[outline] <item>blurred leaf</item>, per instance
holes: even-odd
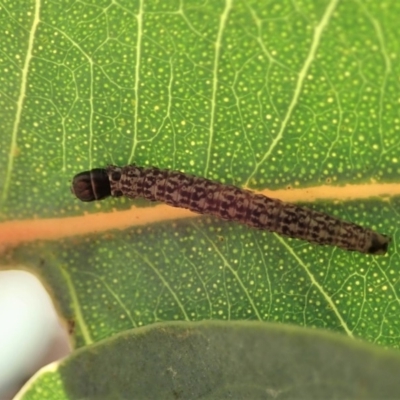
[[[42,399],[44,395],[41,387],[46,386],[51,394],[59,399],[97,399],[102,398],[129,399],[133,398],[164,399],[264,399],[269,398],[292,399],[336,399],[340,398],[383,399],[397,398],[400,388],[400,384],[395,373],[400,367],[400,355],[396,352],[380,352],[374,347],[331,334],[294,327],[255,322],[251,323],[239,322],[224,323],[207,321],[199,323],[165,323],[128,331],[76,352],[57,366],[45,369],[37,375],[37,380],[27,384],[20,399],[26,400]]]

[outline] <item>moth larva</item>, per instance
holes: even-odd
[[[176,171],[154,168],[148,168],[132,165],[124,167],[109,166],[105,169],[94,169],[77,174],[73,179],[72,190],[76,197],[83,201],[101,200],[109,196],[117,197],[124,196],[131,198],[142,197],[151,201],[160,201],[172,206],[185,208],[198,213],[212,215],[224,219],[237,221],[252,227],[269,231],[323,245],[333,245],[346,250],[377,255],[382,255],[386,253],[390,240],[388,236],[380,234],[367,228],[335,218],[326,214],[258,194],[230,185],[226,185],[203,178]]]

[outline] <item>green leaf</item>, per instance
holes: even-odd
[[[165,323],[132,330],[80,350],[57,365],[45,369],[37,375],[37,380],[27,384],[20,399],[31,400],[44,398],[42,387],[46,386],[52,398],[63,399],[133,398],[192,399],[261,399],[278,397],[284,399],[333,399],[337,398],[388,399],[398,397],[400,384],[394,371],[400,368],[400,355],[396,352],[379,352],[375,347],[323,332],[301,329],[294,327],[255,322],[251,323],[239,322],[223,323],[214,321],[197,323]]]
[[[398,19],[400,4],[397,0],[340,2],[336,0],[324,1],[140,1],[132,2],[10,2],[0,5],[0,57],[0,241],[5,261],[0,268],[18,267],[32,270],[47,285],[63,317],[69,322],[78,349],[126,330],[157,322],[213,319],[275,321],[332,330],[398,349],[399,327],[397,232],[399,156]],[[75,200],[69,190],[71,178],[80,171],[113,163],[123,165],[134,162],[140,165],[175,169],[248,188],[301,204],[374,229],[393,237],[387,257],[376,257],[317,246],[207,217],[197,217],[165,206],[115,199],[86,204]]]

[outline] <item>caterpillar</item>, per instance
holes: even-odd
[[[237,221],[252,227],[278,233],[282,235],[322,245],[332,245],[347,250],[376,255],[384,255],[387,251],[389,243],[391,239],[387,236],[356,224],[344,221],[326,214],[259,194],[230,185],[223,184],[204,178],[176,171],[152,167],[148,168],[132,165],[121,167],[111,165],[104,169],[97,168],[77,174],[73,179],[71,191],[80,200],[86,202],[103,199],[109,196],[117,197],[124,196],[131,198],[141,197],[151,201],[160,201],[174,207],[182,207],[201,214],[208,214],[227,220]]]

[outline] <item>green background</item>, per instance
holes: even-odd
[[[86,213],[110,212],[148,203],[114,199],[88,204],[75,201],[69,190],[71,178],[80,171],[113,163],[171,168],[256,190],[362,184],[372,192],[383,183],[397,183],[399,174],[399,46],[398,23],[400,4],[397,0],[376,1],[143,1],[52,2],[48,1],[2,3],[0,9],[0,221],[58,218],[61,224]],[[26,268],[37,274],[49,289],[63,317],[75,325],[73,340],[79,348],[126,330],[162,321],[197,321],[205,319],[274,321],[314,328],[326,328],[388,347],[399,348],[399,260],[397,250],[399,199],[389,195],[384,198],[320,201],[307,206],[374,229],[393,237],[387,257],[373,257],[328,247],[321,247],[207,217],[159,223],[141,227],[18,246],[6,254],[5,265]]]

